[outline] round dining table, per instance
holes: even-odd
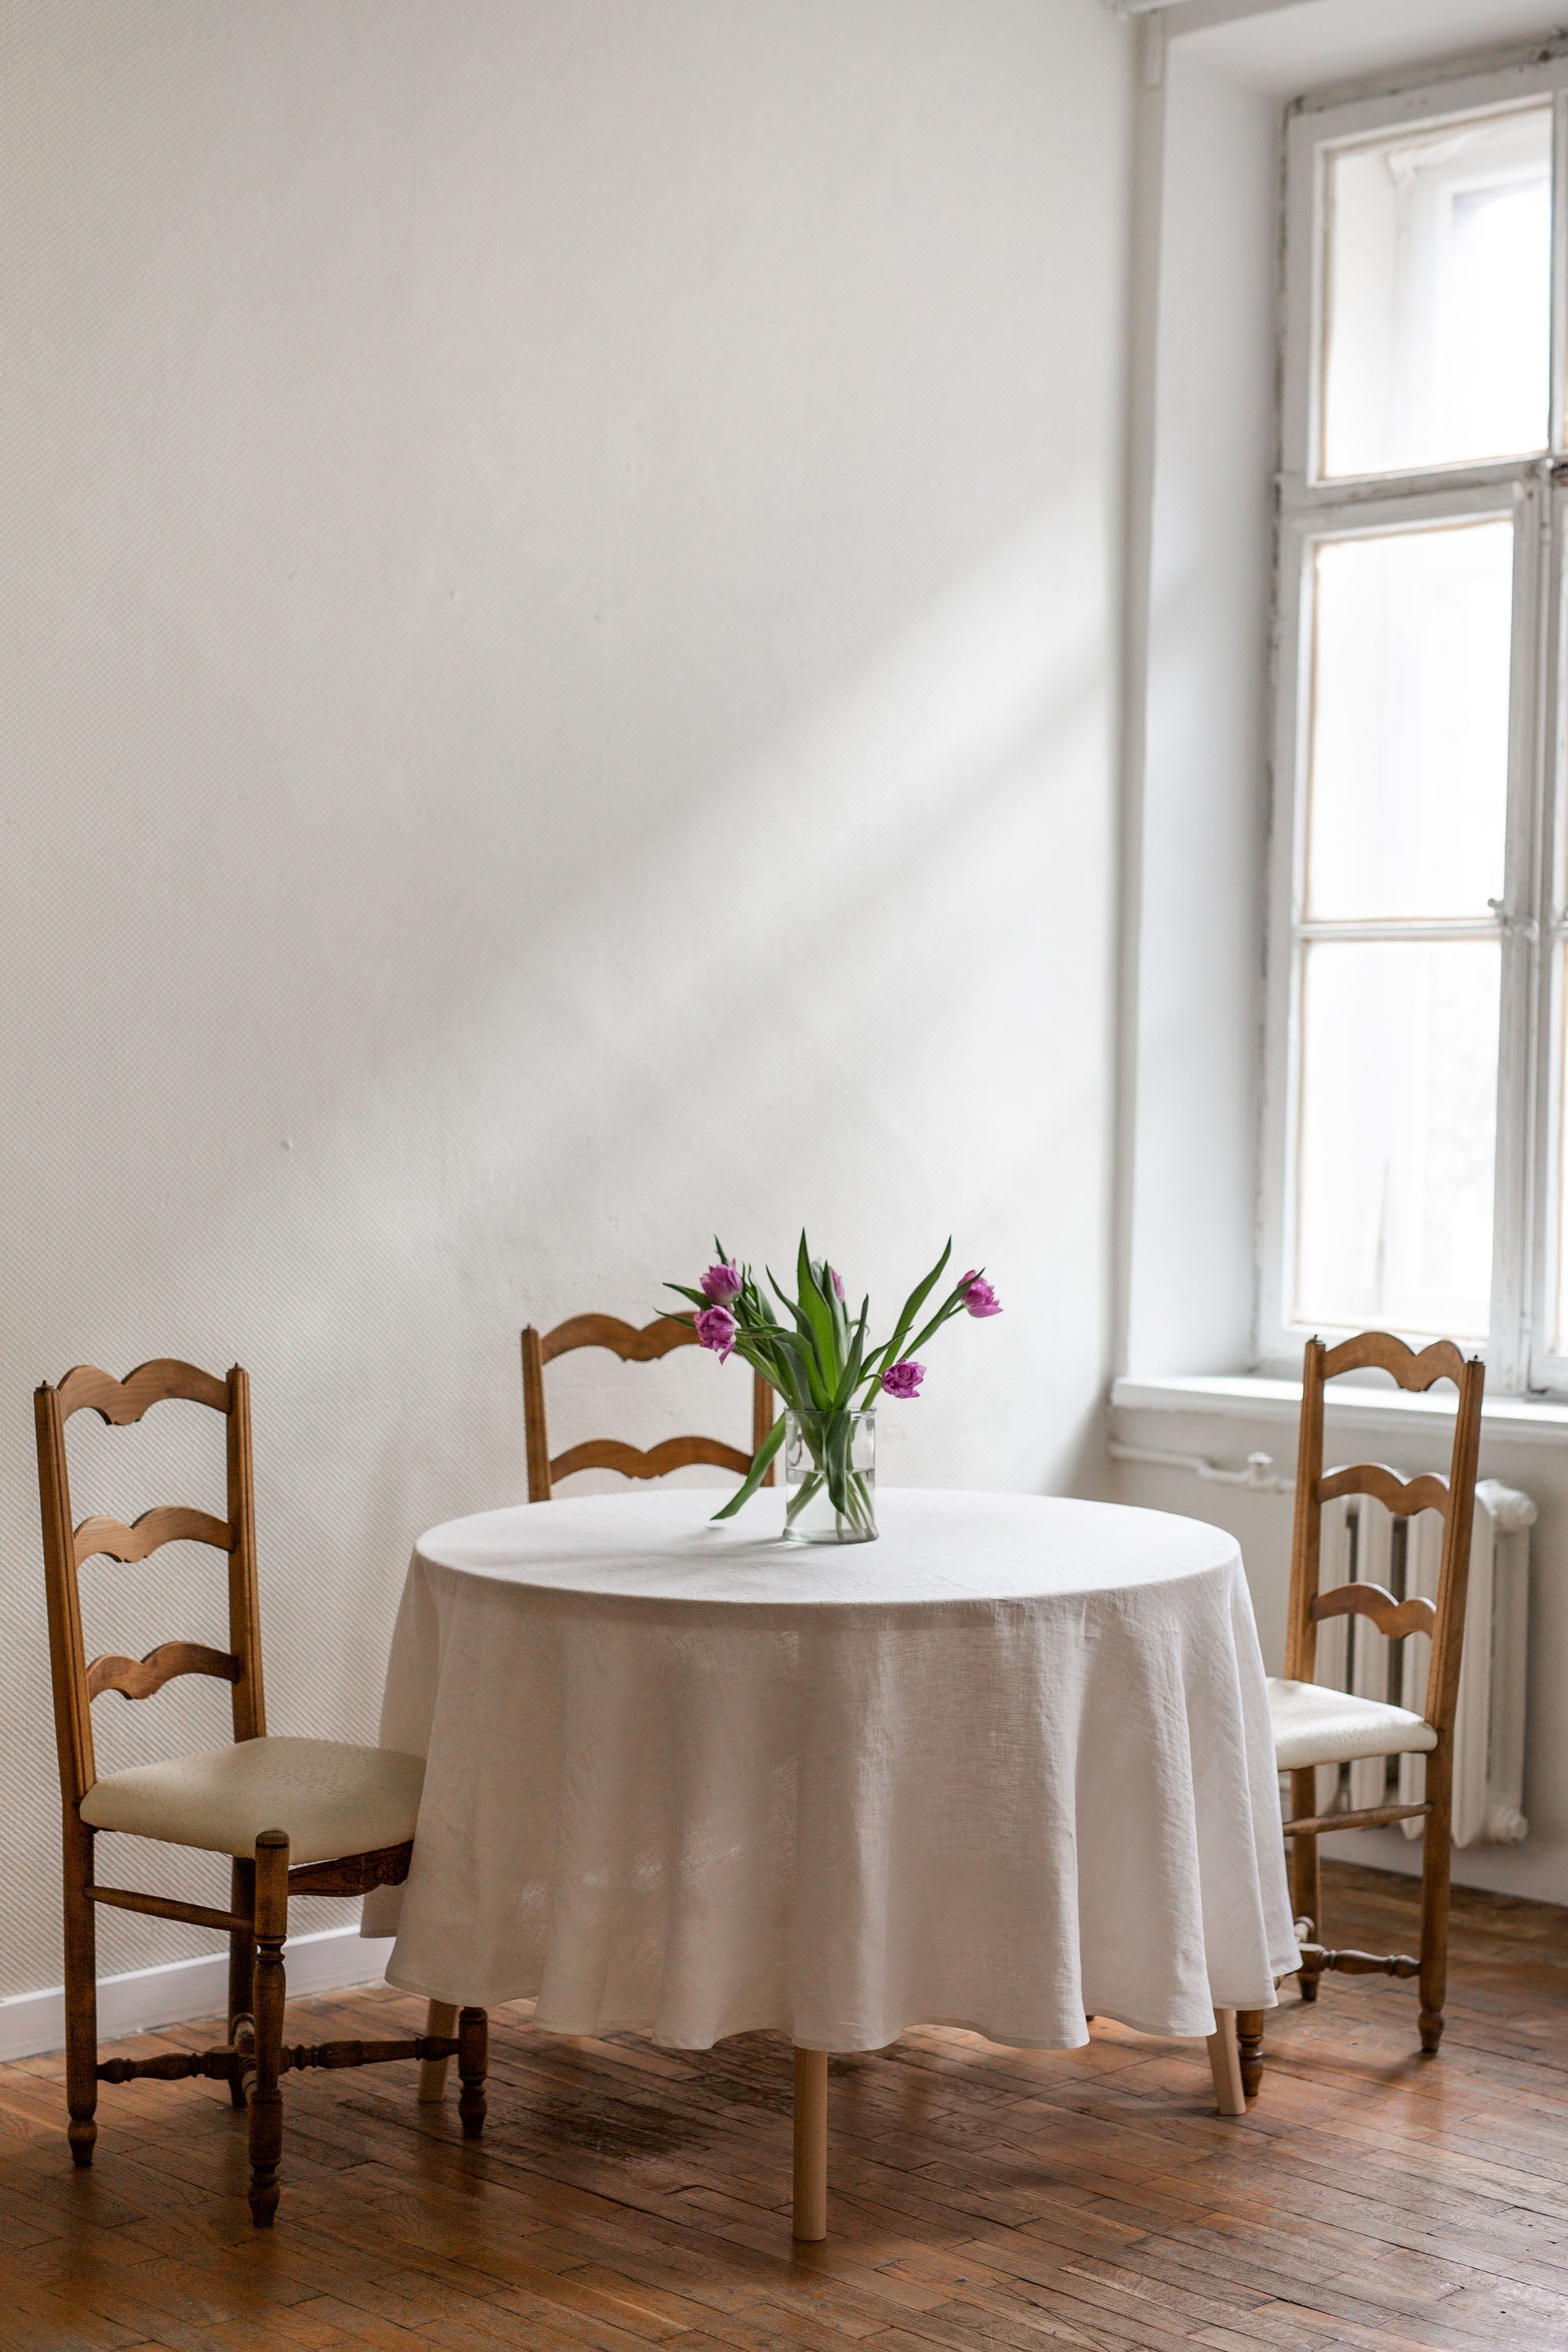
[[[1224,2105],[1230,2012],[1273,2006],[1276,1980],[1300,1964],[1287,1892],[1266,1681],[1239,1549],[1224,1530],[1173,1514],[990,1491],[883,1490],[878,1541],[829,1548],[783,1543],[781,1498],[766,1489],[721,1524],[713,1491],[684,1487],[525,1504],[447,1522],[415,1546],[392,1644],[380,1739],[427,1760],[408,1880],[366,1898],[363,1933],[395,1937],[388,1980],[443,2002],[487,2008],[529,1997],[538,2028],[578,2036],[638,2028],[679,2049],[763,2028],[787,2032],[796,2049],[796,2235],[824,2231],[826,2053],[882,2050],[911,2024],[962,2026],[1011,2047],[1078,2047],[1096,2014],[1160,2035],[1207,2038]]]

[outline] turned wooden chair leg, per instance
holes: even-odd
[[[1432,1810],[1425,1820],[1419,1954],[1420,2037],[1423,2054],[1436,2054],[1443,2032],[1450,1899],[1452,1781],[1450,1748],[1446,1741],[1426,1758],[1426,1794]]]
[[[482,2008],[465,2007],[459,2010],[458,2020],[459,2095],[458,2109],[464,2138],[477,2138],[481,2135],[487,2110],[485,2086],[488,2061],[488,2016]]]
[[[230,2048],[254,2051],[256,1939],[253,1933],[234,1931],[230,1935],[227,2020],[227,2039]],[[253,1860],[236,1858],[231,1870],[231,1912],[253,1918],[255,1901],[255,1864]],[[237,2067],[229,2080],[231,2102],[238,2109],[247,2105],[246,2074]]]
[[[420,2066],[418,2096],[419,2104],[440,2104],[444,2101],[449,2061],[443,2058],[423,2060]],[[433,2000],[428,2002],[426,2032],[431,2038],[450,2039],[456,2035],[458,2023],[458,2006]]]
[[[93,1832],[68,1805],[65,1826],[64,1856],[64,1944],[68,2139],[74,2164],[79,2168],[90,2167],[97,2133],[95,2116],[97,2098],[96,1911],[85,1890],[92,1882]]]
[[[1220,2114],[1233,2116],[1246,2115],[1246,2096],[1243,2087],[1237,2037],[1237,2013],[1232,2010],[1215,2009],[1215,2032],[1208,2038],[1207,2044],[1217,2105]]]
[[[1261,2085],[1263,2068],[1263,2041],[1266,2012],[1262,2011],[1247,2011],[1235,2012],[1236,2035],[1238,2068],[1244,2096],[1249,2099],[1257,2095]]]
[[[1298,1923],[1304,1918],[1310,1923],[1309,1933],[1323,1942],[1321,1864],[1317,1835],[1290,1838],[1289,1879],[1293,1911]],[[1310,1818],[1316,1809],[1316,1769],[1312,1767],[1290,1774],[1290,1803],[1292,1818]],[[1298,1978],[1302,2000],[1310,2002],[1317,1998],[1319,1971],[1304,1968]]]
[[[281,2055],[286,1983],[282,1948],[287,1935],[289,1840],[281,1831],[266,1831],[258,1837],[256,1853],[255,2066],[249,2083],[250,2208],[257,2227],[270,2227],[279,2203],[278,2170],[282,2142]]]
[[[796,2046],[794,2053],[794,2205],[793,2237],[799,2242],[816,2242],[826,2238],[827,2099],[828,2053]]]

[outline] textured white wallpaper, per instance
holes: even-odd
[[[8,0],[0,14],[0,499],[5,1313],[1,1319],[0,1994],[58,1982],[58,1838],[28,1391],[83,1359],[120,1370],[159,1352],[253,1371],[271,1727],[374,1738],[386,1644],[410,1539],[423,1525],[523,1492],[516,1329],[587,1306],[650,1315],[662,1276],[701,1265],[714,1223],[745,1255],[786,1254],[799,1222],[890,1307],[951,1228],[965,1261],[988,1263],[1007,1312],[945,1335],[920,1402],[885,1414],[884,1475],[1029,1488],[1075,1484],[1106,1374],[1109,1066],[1126,36],[1092,0]],[[78,1512],[216,1496],[216,1423],[170,1406],[134,1433],[78,1422]],[[631,1435],[748,1413],[745,1375],[700,1360],[640,1372],[572,1369],[557,1406],[562,1442],[636,1392]],[[114,1648],[219,1632],[211,1555],[91,1570],[95,1638]],[[99,1702],[106,1764],[222,1726],[222,1691],[185,1681],[141,1709]],[[105,1918],[105,1971],[207,1947],[195,1930]],[[212,1883],[174,1856],[158,1883]]]

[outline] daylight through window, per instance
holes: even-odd
[[[1563,518],[1560,205],[1568,63],[1294,116],[1289,126],[1276,810],[1260,1360],[1298,1361],[1301,1334],[1383,1327],[1486,1343],[1495,1388],[1568,1387],[1568,1213],[1563,1204],[1564,886],[1559,736]]]

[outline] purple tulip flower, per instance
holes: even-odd
[[[718,1354],[722,1363],[733,1351],[737,1327],[734,1316],[722,1305],[715,1304],[695,1315],[694,1323],[700,1346]]]
[[[842,1302],[846,1296],[845,1286],[841,1276],[835,1267],[828,1265],[827,1270],[836,1296]]]
[[[978,1270],[972,1270],[963,1277],[959,1286],[967,1311],[973,1317],[985,1318],[999,1314],[1003,1309],[992,1286],[979,1275]]]
[[[925,1367],[917,1361],[902,1360],[889,1367],[881,1376],[881,1387],[886,1393],[898,1399],[908,1400],[915,1397],[925,1376]]]
[[[716,1305],[724,1306],[740,1295],[743,1286],[737,1265],[733,1262],[713,1264],[700,1277],[699,1286],[704,1295]]]

